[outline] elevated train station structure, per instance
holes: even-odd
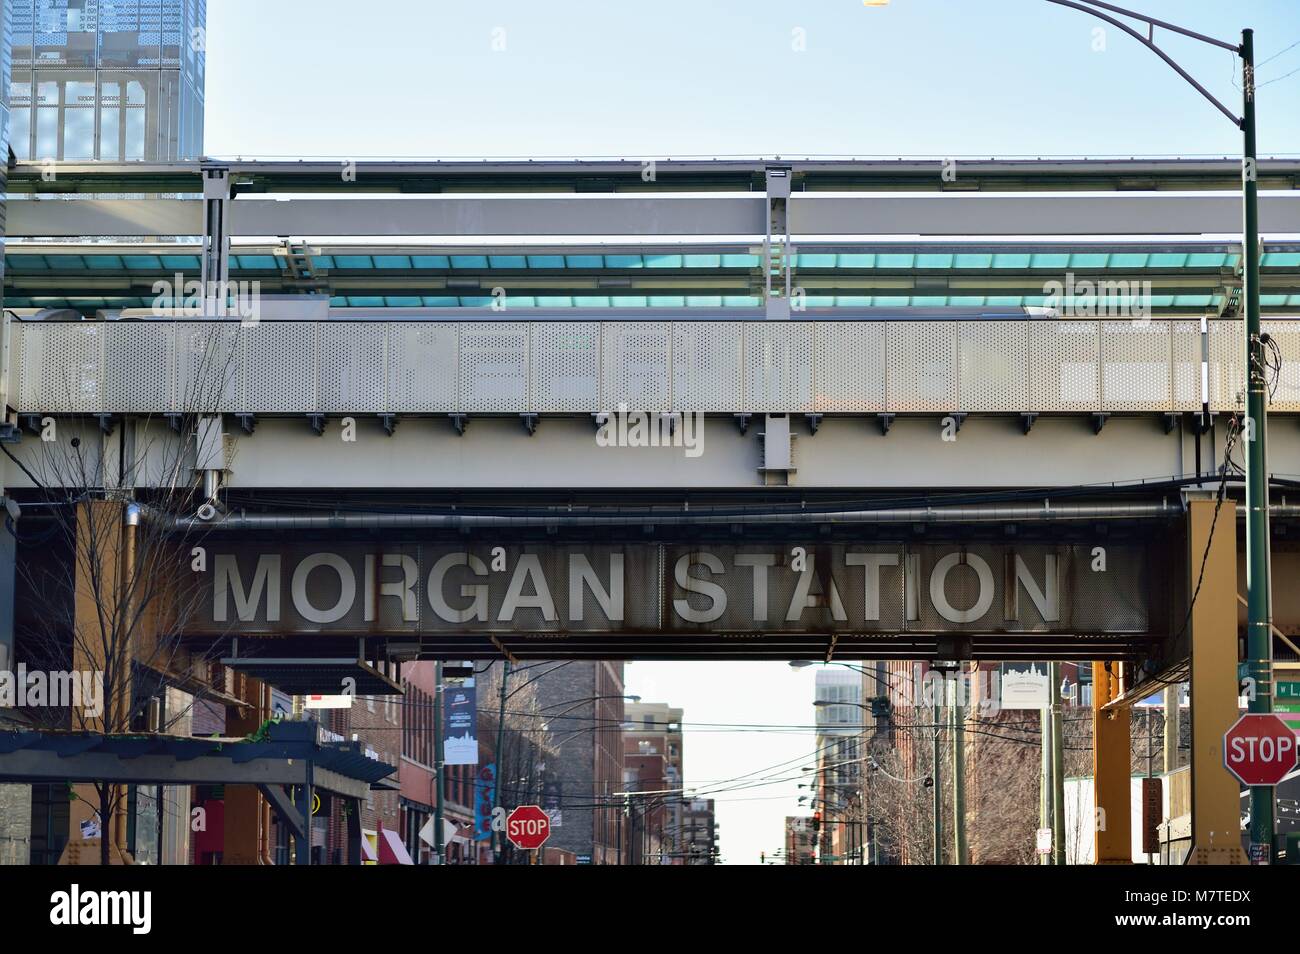
[[[628,161],[608,162],[201,162],[158,165],[60,164],[52,181],[36,164],[11,169],[5,273],[6,490],[27,523],[43,521],[50,445],[76,437],[105,501],[206,560],[193,578],[197,610],[172,633],[242,676],[250,700],[263,680],[291,692],[335,691],[342,672],[384,692],[384,665],[416,658],[1094,660],[1098,802],[1112,818],[1128,819],[1128,706],[1171,681],[1192,682],[1194,857],[1233,861],[1241,849],[1209,838],[1238,826],[1237,790],[1218,753],[1223,730],[1237,717],[1240,455],[1243,371],[1240,168],[1236,161]],[[1286,581],[1300,565],[1300,160],[1261,161],[1262,303],[1274,384],[1270,421],[1277,672],[1300,668],[1300,601]],[[1128,823],[1099,834],[1098,860],[1127,859]],[[176,459],[197,493],[179,510],[162,461]]]

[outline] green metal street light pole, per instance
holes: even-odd
[[[500,864],[503,848],[503,838],[496,825],[496,810],[500,805],[500,788],[502,775],[503,755],[505,706],[507,698],[507,684],[510,671],[510,659],[503,659],[503,668],[499,698],[498,726],[495,750],[495,766],[493,774],[493,791],[491,824],[493,860],[495,864]]]
[[[1246,451],[1247,673],[1252,681],[1248,710],[1253,713],[1272,713],[1272,622],[1268,475],[1266,450],[1267,376],[1260,326],[1259,250],[1254,54],[1252,29],[1244,29],[1239,46],[1100,0],[1045,0],[1050,3],[1084,12],[1121,30],[1151,50],[1243,132],[1243,250],[1244,352],[1246,383],[1246,416],[1244,431]],[[1242,60],[1243,113],[1238,117],[1155,43],[1155,30],[1162,29],[1231,52]],[[1252,863],[1271,863],[1275,848],[1275,789],[1258,786],[1250,788],[1250,839]],[[1145,34],[1106,12],[1140,21],[1148,27]],[[866,0],[866,6],[886,6],[890,0]]]
[[[443,663],[439,659],[435,664],[435,683],[433,723],[435,752],[434,759],[436,799],[435,803],[434,826],[435,854],[438,866],[445,864],[444,805],[445,788],[444,783],[444,744],[442,719],[443,703]]]
[[[964,736],[965,708],[958,704],[958,699],[953,699],[950,709],[950,721],[953,739],[953,835],[954,865],[963,865],[967,864],[967,845],[965,811],[965,769]]]
[[[1049,712],[1051,740],[1051,793],[1050,797],[1052,838],[1052,865],[1066,865],[1064,786],[1064,753],[1061,688],[1061,662],[1055,661],[1049,665],[1050,693],[1050,708]]]
[[[1250,713],[1273,712],[1271,566],[1269,512],[1269,492],[1266,447],[1268,388],[1260,326],[1259,260],[1255,89],[1253,30],[1244,29],[1239,54],[1242,60],[1244,237],[1243,242],[1243,277],[1246,318],[1245,344],[1246,394],[1246,580],[1248,611],[1247,634],[1247,672],[1253,688],[1249,700]],[[1271,863],[1274,850],[1274,788],[1257,786],[1250,788],[1250,856],[1253,863]]]
[[[933,705],[932,793],[933,797],[933,864],[937,866],[942,865],[942,842],[943,836],[942,813],[942,792],[940,774],[940,718],[941,710],[937,693]]]
[[[1256,88],[1252,29],[1244,29],[1239,46],[1098,0],[1046,0],[1085,12],[1126,32],[1155,53],[1243,131],[1243,247],[1244,354],[1246,385],[1246,418],[1243,427],[1246,447],[1247,673],[1251,681],[1249,712],[1266,713],[1272,712],[1272,623],[1269,509],[1269,480],[1267,468],[1267,370],[1260,327],[1259,245],[1256,131]],[[1154,43],[1154,32],[1158,27],[1230,51],[1242,59],[1243,112],[1239,118]],[[1256,785],[1250,789],[1250,858],[1253,863],[1272,863],[1275,847],[1275,789]],[[1099,11],[1104,10],[1145,22],[1148,35]]]

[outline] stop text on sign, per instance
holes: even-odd
[[[529,818],[517,819],[510,820],[508,827],[509,837],[514,838],[533,837],[541,834],[549,829],[549,825],[544,819]]]
[[[1251,762],[1295,762],[1296,742],[1294,736],[1277,738],[1269,737],[1258,737],[1234,738],[1229,741],[1229,761],[1234,764],[1241,764]]]
[[[235,622],[243,632],[451,632],[570,631],[577,632],[804,631],[1145,632],[1156,597],[1147,587],[1149,561],[1140,546],[1010,545],[982,543],[970,546],[938,544],[821,545],[817,546],[547,545],[461,549],[433,544],[402,544],[378,551],[349,543],[329,549],[260,546],[215,550],[203,570],[211,595],[201,603],[208,617],[195,628],[228,631]]]

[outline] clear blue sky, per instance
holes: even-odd
[[[211,155],[308,156],[449,156],[813,154],[897,155],[1232,154],[1240,149],[1236,129],[1149,51],[1110,28],[1104,52],[1093,52],[1095,20],[1039,0],[896,0],[887,8],[867,9],[857,0],[707,0],[500,2],[496,0],[313,0],[312,4],[243,0],[214,0],[209,6],[206,148]],[[1300,38],[1300,3],[1295,0],[1131,0],[1150,13],[1232,41],[1252,25],[1261,61]],[[1260,148],[1263,154],[1300,153],[1300,73],[1260,90]],[[1171,37],[1167,48],[1215,93],[1237,104],[1231,53]],[[1260,69],[1261,82],[1300,66],[1300,47]],[[804,30],[804,52],[794,50],[796,28]]]
[[[309,3],[262,0],[213,0],[209,3],[206,150],[211,156],[318,157],[857,155],[864,156],[1233,155],[1241,150],[1238,131],[1164,64],[1130,38],[1108,28],[1103,51],[1095,51],[1097,20],[1038,0],[896,0],[885,9],[865,9],[858,0],[701,0],[512,2],[427,0],[313,0]],[[636,664],[628,668],[628,691],[685,708],[687,782],[703,787],[813,752],[812,734],[742,732],[691,723],[812,723],[812,674],[779,664]],[[1151,14],[1233,42],[1252,25],[1261,62],[1300,39],[1300,0],[1130,0]],[[781,845],[782,818],[798,812],[794,782],[734,792],[719,803],[724,853],[730,863],[752,863]],[[1260,154],[1300,154],[1300,72],[1260,89]],[[1166,49],[1235,110],[1240,100],[1232,54],[1171,37]],[[1299,45],[1260,68],[1260,83],[1300,68]]]

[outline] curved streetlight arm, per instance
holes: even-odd
[[[1094,0],[1046,0],[1051,3],[1085,12],[1112,25],[1128,34],[1156,54],[1239,128],[1244,127],[1244,120],[1227,107],[1194,78],[1154,42],[1154,28],[1160,27],[1230,51],[1237,55],[1241,54],[1241,46],[1223,41],[1132,11]],[[1107,10],[1145,22],[1149,25],[1148,35],[1144,36],[1131,26],[1101,12]]]
[[[1239,52],[1239,47],[1229,42],[1216,39],[1189,29],[1105,2],[1101,0],[1081,0],[1086,4],[1144,21],[1153,27],[1157,27],[1187,36],[1191,38],[1235,52]]]

